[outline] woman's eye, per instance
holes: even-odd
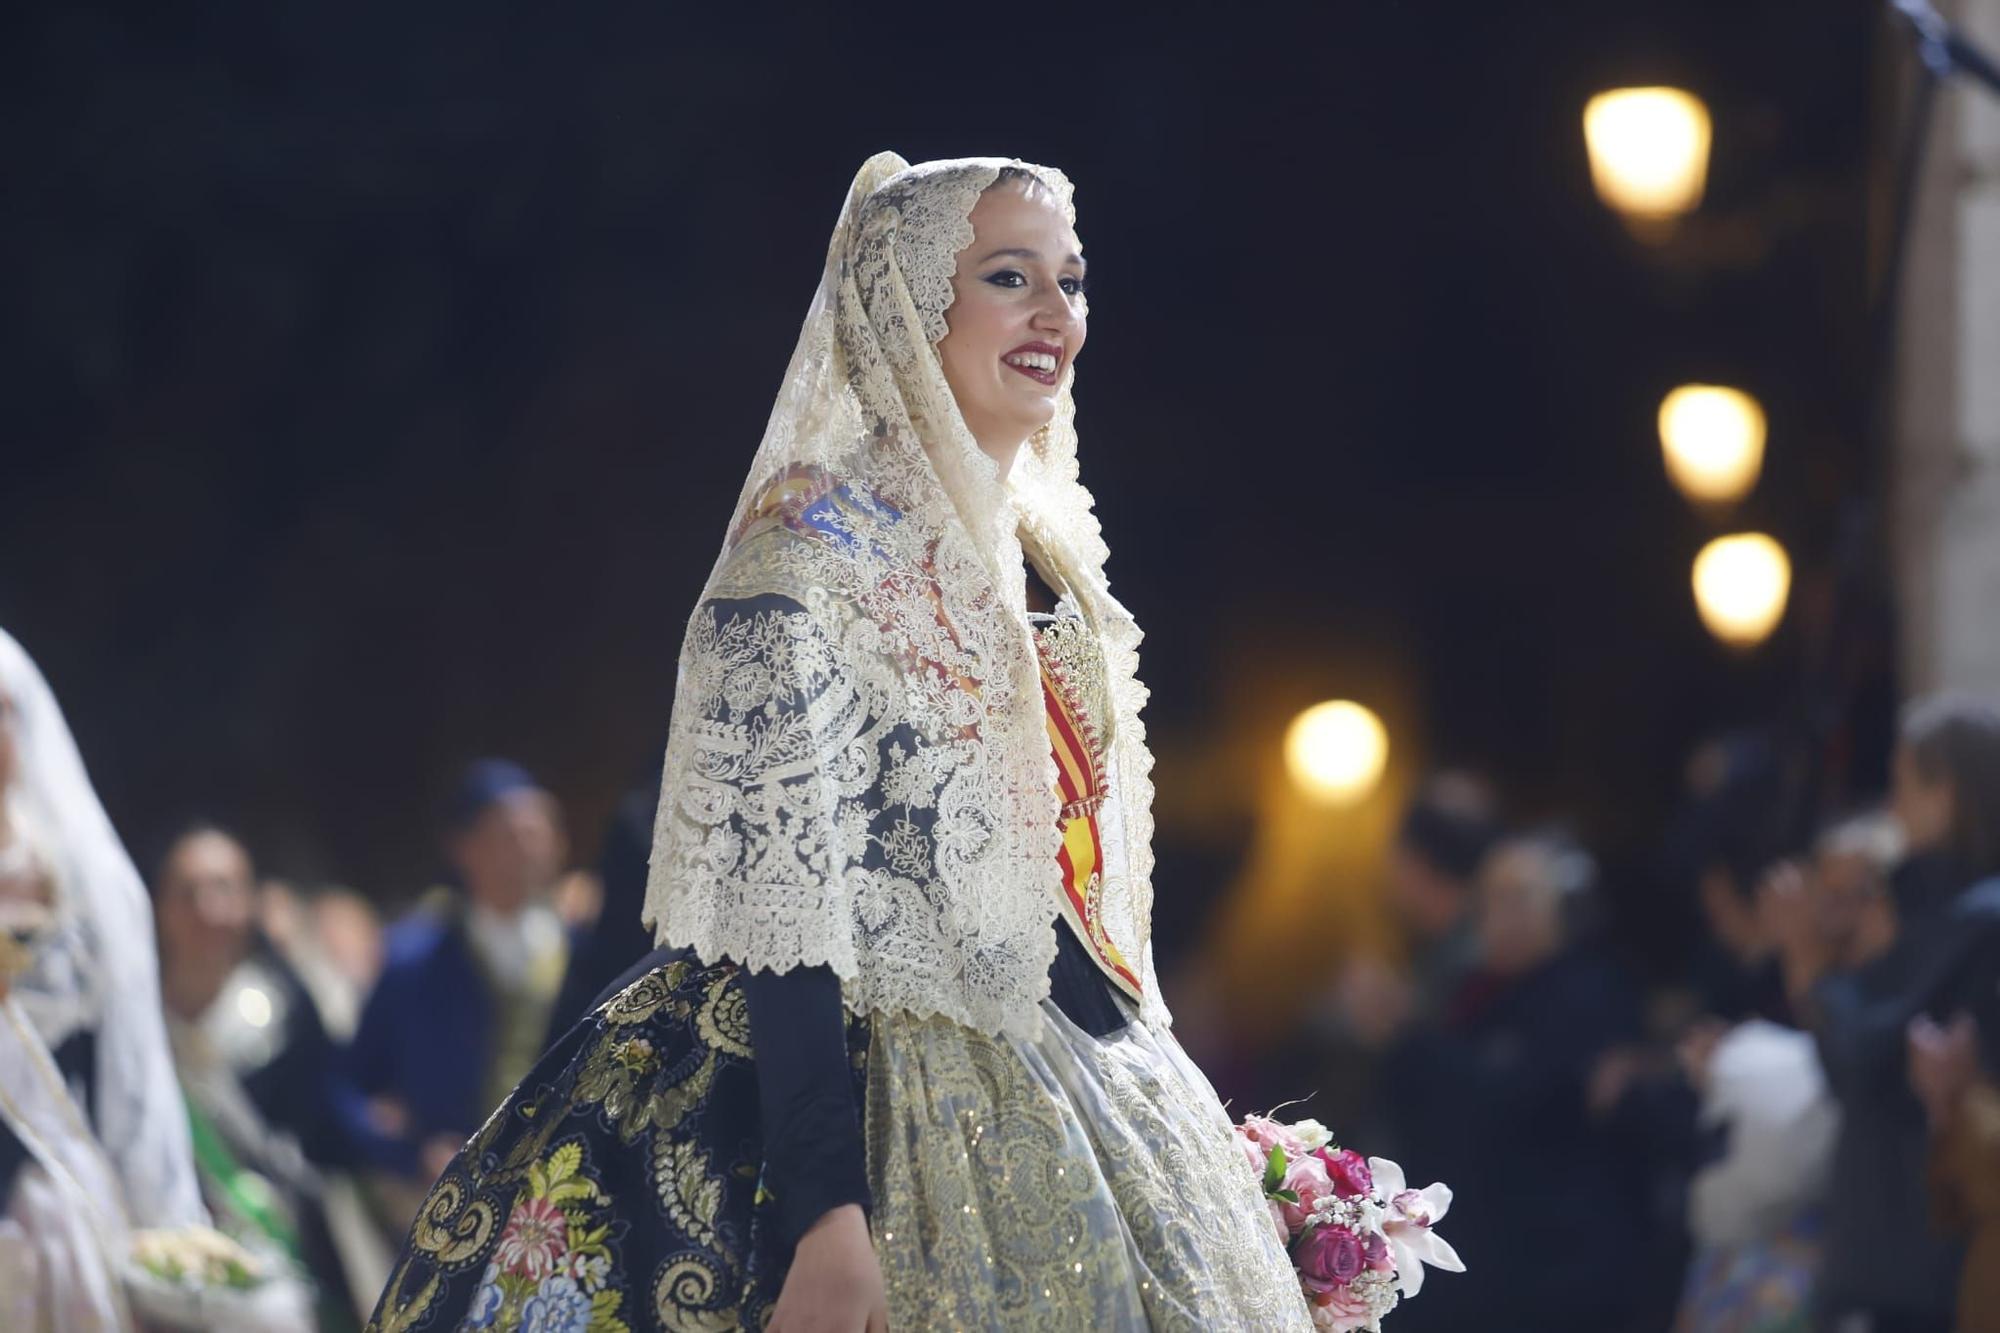
[[[1022,289],[1028,285],[1027,276],[1016,270],[1003,270],[987,276],[984,281],[994,286],[1012,290]],[[1076,276],[1066,276],[1058,279],[1058,287],[1067,295],[1073,297],[1084,295],[1087,290],[1086,279]]]

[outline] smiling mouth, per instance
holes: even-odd
[[[1002,358],[1004,365],[1045,386],[1054,386],[1058,381],[1061,357],[1050,351],[1021,349],[1007,354]]]

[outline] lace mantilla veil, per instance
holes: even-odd
[[[829,964],[851,1009],[942,1016],[986,1032],[1034,1033],[1056,950],[1059,800],[1023,586],[1023,534],[1060,573],[1068,606],[1098,632],[1110,681],[1112,797],[1099,815],[1104,844],[1102,920],[1123,956],[1142,960],[1142,1020],[1165,1024],[1149,949],[1152,764],[1139,714],[1147,693],[1136,677],[1139,628],[1104,583],[1107,550],[1078,470],[1070,367],[1051,423],[1033,436],[1006,479],[970,436],[944,377],[935,345],[945,334],[957,254],[973,241],[970,209],[1006,171],[1038,180],[1073,219],[1070,182],[1054,169],[995,158],[908,163],[884,152],[857,173],[827,252],[826,266],[722,549],[684,638],[644,914],[662,942],[760,969]]]
[[[50,862],[54,884],[54,929],[37,947],[36,965],[13,987],[12,996],[52,1047],[79,1022],[96,1027],[95,1135],[119,1178],[129,1219],[137,1227],[171,1227],[207,1223],[194,1170],[186,1110],[171,1060],[162,1009],[152,910],[142,882],[96,794],[55,697],[33,660],[12,636],[0,630],[0,685],[14,702],[19,775],[12,813]]]

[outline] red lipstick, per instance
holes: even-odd
[[[1033,341],[1019,346],[1005,354],[1002,359],[1008,367],[1045,386],[1053,386],[1058,382],[1064,359],[1064,349],[1059,345],[1043,341]]]

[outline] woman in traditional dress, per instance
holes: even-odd
[[[182,1227],[205,1222],[190,1147],[187,1119],[167,1050],[147,899],[137,873],[98,801],[56,701],[32,659],[12,637],[0,630],[0,974],[0,1290],[0,1327],[96,1329],[128,1326],[130,1314],[120,1282],[134,1227]]]
[[[462,1151],[428,1198],[374,1317],[378,1329],[451,1329],[1300,1328],[1312,1325],[1284,1250],[1214,1092],[1172,1039],[1148,944],[1152,821],[1135,624],[1104,584],[1106,548],[1078,473],[1071,389],[1088,313],[1068,180],[1050,168],[986,158],[909,165],[883,153],[857,174],[829,248],[824,277],[683,649],[650,875],[647,912],[663,947],[554,1048]]]
[[[55,1333],[196,1328],[212,1333],[287,1333],[310,1325],[308,1291],[283,1265],[267,1265],[208,1226],[190,1142],[188,1112],[174,1074],[163,1018],[151,915],[139,877],[98,800],[56,700],[34,662],[15,640],[0,630],[0,1329]],[[157,1274],[169,1267],[184,1275],[170,1282]]]

